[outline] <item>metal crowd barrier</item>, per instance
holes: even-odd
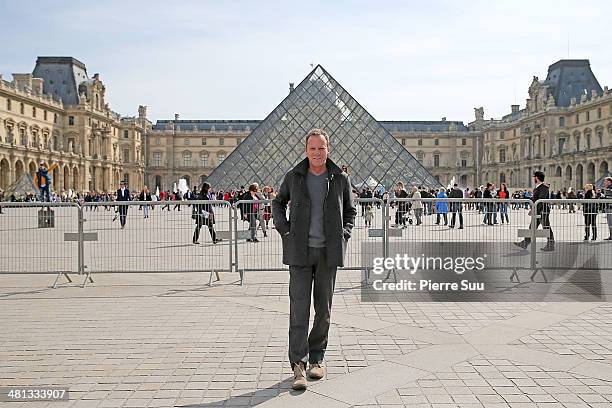
[[[233,243],[235,256],[235,269],[240,275],[242,285],[247,271],[263,271],[288,270],[287,266],[282,264],[282,241],[280,236],[274,228],[273,219],[271,215],[271,200],[239,200],[233,205],[235,239]]]
[[[415,256],[438,253],[443,257],[459,258],[469,255],[474,257],[485,256],[486,271],[511,271],[510,279],[519,282],[519,270],[531,270],[531,260],[528,254],[521,251],[513,244],[520,240],[520,228],[528,228],[532,219],[528,215],[528,209],[532,207],[530,200],[499,199],[431,198],[417,199],[405,198],[389,200],[389,215],[387,220],[389,224],[388,240],[386,244],[388,253],[386,257],[392,257],[398,254],[408,254]]]
[[[245,277],[245,273],[249,271],[263,271],[288,270],[288,266],[282,263],[282,239],[274,228],[273,220],[266,215],[272,211],[268,209],[271,204],[271,200],[241,200],[236,202],[234,208],[236,238],[234,242],[236,258],[236,270],[240,273],[241,283]],[[379,199],[355,199],[357,214],[351,236],[347,244],[344,266],[338,269],[359,270],[368,270],[370,266],[364,266],[363,261],[364,250],[373,255],[384,256],[384,250],[385,224],[384,219],[385,209],[383,201]],[[374,248],[366,245],[377,244]],[[365,212],[372,212],[367,217]],[[288,214],[291,211],[289,205]]]
[[[363,270],[365,275],[365,280],[368,281],[371,271],[371,266],[369,261],[375,257],[386,257],[386,245],[388,226],[386,221],[387,213],[387,209],[382,199],[373,198],[357,198],[354,202],[357,212],[351,238],[348,241],[345,257],[344,266],[339,269],[359,270]]]
[[[76,203],[52,202],[0,202],[1,211],[0,218],[0,233],[2,237],[0,241],[0,274],[57,274],[53,285],[55,288],[62,274],[71,282],[69,275],[81,273],[79,266],[83,258],[82,248],[80,244],[79,220],[80,208]]]
[[[612,241],[607,239],[612,237],[612,199],[576,199],[566,200],[546,199],[535,202],[534,207],[540,206],[551,209],[548,216],[551,230],[538,229],[538,235],[544,238],[552,237],[554,241],[554,251],[545,252],[535,248],[532,250],[534,275],[539,272],[546,281],[548,272],[554,279],[563,276],[566,281],[574,282],[580,279],[584,281],[580,284],[587,284],[586,280],[590,279],[592,285],[602,285],[608,280],[605,274],[599,272],[612,270]]]
[[[210,272],[209,285],[214,273],[219,280],[219,272],[233,272],[232,233],[232,210],[228,201],[210,200],[189,200],[187,201],[132,201],[85,203],[82,208],[84,222],[85,252],[86,261],[83,267],[88,277],[93,273],[131,273]],[[200,226],[198,236],[194,235],[198,221]],[[122,214],[125,210],[125,224],[122,228]],[[218,243],[212,242],[213,232]],[[204,212],[204,208],[213,210]],[[209,224],[213,230],[209,232]]]
[[[0,226],[3,238],[0,242],[1,274],[56,274],[54,288],[63,274],[71,283],[70,274],[84,275],[83,287],[97,273],[135,273],[210,272],[209,284],[223,272],[238,272],[242,285],[247,271],[288,270],[282,262],[282,241],[274,226],[269,200],[240,201],[232,205],[225,201],[102,202],[78,204],[72,203],[1,203]],[[510,280],[520,283],[519,270],[530,270],[532,282],[539,272],[545,281],[552,277],[572,271],[612,270],[612,242],[603,240],[612,234],[612,200],[539,200],[461,199],[440,198],[416,199],[391,199],[386,203],[377,199],[355,199],[357,212],[352,237],[348,242],[344,269],[363,270],[369,281],[372,257],[390,257],[397,253],[417,254],[434,249],[456,255],[476,249],[487,254],[487,270],[511,272]],[[193,209],[213,208],[215,237],[221,241],[214,243],[205,218],[200,218],[200,231],[197,244],[193,242],[198,216]],[[542,251],[551,230],[537,226],[543,216],[535,210],[538,205],[551,207],[549,218],[555,242],[554,251]],[[597,227],[597,238],[593,242],[592,227],[587,241],[583,240],[587,223]],[[121,208],[127,208],[125,227],[121,228]],[[526,239],[531,241],[520,248],[514,244]],[[416,212],[421,208],[420,225]],[[252,242],[253,232],[258,242]]]

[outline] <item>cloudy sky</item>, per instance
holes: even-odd
[[[94,2],[56,1],[38,2],[3,2],[0,25],[4,45],[0,71],[8,80],[11,73],[32,72],[37,56],[73,56],[86,64],[89,76],[99,72],[107,88],[107,97],[112,109],[124,115],[135,115],[139,104],[147,105],[150,120],[169,119],[178,112],[182,119],[262,119],[287,95],[289,82],[299,83],[311,68],[310,63],[321,64],[378,120],[438,120],[442,117],[469,122],[474,118],[473,107],[484,106],[486,118],[504,116],[515,102],[523,107],[533,74],[543,79],[550,64],[568,57],[572,58],[589,59],[600,84],[612,86],[611,1],[440,1],[432,2],[410,1],[126,1]]]

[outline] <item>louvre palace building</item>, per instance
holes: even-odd
[[[534,76],[531,84],[527,84],[529,97],[524,106],[511,105],[508,114],[499,119],[485,119],[484,108],[478,107],[468,122],[449,120],[429,121],[373,119],[323,68],[317,68],[297,86],[290,84],[287,98],[266,118],[226,120],[170,118],[150,121],[145,106],[138,106],[136,116],[124,116],[111,110],[100,74],[89,76],[85,64],[72,57],[38,57],[32,73],[12,74],[12,81],[0,78],[0,188],[5,190],[26,175],[35,173],[39,162],[60,163],[52,173],[54,191],[112,191],[125,179],[132,190],[139,190],[146,184],[151,189],[169,190],[183,177],[191,187],[205,180],[224,180],[235,163],[252,162],[248,170],[262,175],[260,182],[274,185],[277,179],[265,180],[274,160],[277,173],[288,170],[293,163],[277,156],[262,160],[261,153],[271,143],[282,153],[284,144],[303,131],[305,120],[314,115],[321,118],[323,124],[337,123],[334,128],[350,139],[339,157],[334,157],[334,134],[332,130],[332,157],[340,164],[349,164],[349,173],[365,159],[357,146],[380,145],[383,153],[365,151],[366,156],[378,154],[376,160],[355,172],[371,178],[377,166],[387,168],[374,180],[390,189],[390,180],[398,178],[409,184],[448,184],[452,179],[461,186],[473,188],[487,182],[508,184],[511,189],[530,187],[532,171],[543,170],[553,189],[580,188],[586,183],[594,183],[609,174],[612,161],[612,92],[599,84],[587,60],[561,60],[551,65],[544,80]],[[237,184],[250,181],[234,177],[230,182]],[[308,102],[302,96],[313,92]],[[282,107],[285,115],[276,113]],[[342,117],[341,124],[333,116]]]

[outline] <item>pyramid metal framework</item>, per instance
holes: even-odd
[[[403,181],[406,186],[416,186],[439,187],[440,183],[321,66],[317,65],[306,77],[248,136],[207,178],[215,190],[231,190],[257,182],[262,185],[280,186],[285,174],[305,157],[304,139],[309,130],[316,128],[324,129],[330,136],[330,157],[338,166],[347,165],[352,184],[359,187],[365,182],[390,189],[397,181]]]

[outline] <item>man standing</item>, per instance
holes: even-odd
[[[193,186],[193,190],[189,190],[188,188],[187,192],[183,195],[183,199],[187,201],[196,200],[197,198],[197,186]],[[191,204],[188,203],[188,207],[190,207]]]
[[[485,210],[485,215],[483,221],[484,224],[489,225],[493,225],[492,216],[493,207],[494,203],[490,202],[483,203]],[[487,183],[486,187],[482,194],[482,198],[489,200],[493,198],[492,191],[493,186],[491,183]]]
[[[609,237],[604,239],[608,241],[612,241],[612,204],[607,204],[605,207],[607,223],[609,230]],[[604,184],[603,195],[605,199],[612,199],[612,177],[606,177],[604,180]]]
[[[554,235],[550,225],[549,216],[550,218],[550,205],[545,203],[541,203],[536,206],[536,230],[541,223],[543,229],[547,229],[551,232],[547,241],[547,245],[541,251],[553,251],[555,246]],[[533,180],[536,185],[533,192],[531,199],[534,203],[538,200],[543,199],[549,199],[549,187],[544,183],[545,177],[544,173],[541,171],[535,171],[533,175]],[[524,249],[528,247],[531,242],[531,238],[527,237],[522,241],[514,244]],[[530,209],[528,215],[532,216],[532,209]]]
[[[51,177],[49,173],[59,166],[59,163],[55,163],[51,165],[48,169],[47,166],[44,162],[41,162],[38,170],[36,174],[36,181],[39,188],[39,200],[44,202],[45,201],[51,201],[50,193],[51,183]]]
[[[423,203],[423,215],[431,215],[432,213],[432,203],[431,201],[427,201]],[[428,188],[421,187],[421,197],[422,199],[426,199],[433,198],[433,195],[426,189]]]
[[[406,224],[405,215],[407,212],[409,203],[405,201],[397,201],[397,210],[395,214],[395,227],[400,228],[406,228]],[[400,181],[396,183],[395,198],[400,199],[405,199],[409,197],[407,192],[405,191],[403,182]]]
[[[349,177],[328,157],[330,146],[329,137],[325,131],[313,128],[306,137],[306,158],[286,174],[279,191],[272,203],[272,210],[275,227],[282,237],[283,249],[283,263],[289,265],[290,275],[289,291],[290,301],[289,358],[294,373],[293,390],[303,390],[307,387],[305,363],[309,362],[308,376],[313,379],[323,378],[326,372],[321,365],[327,345],[332,302],[337,266],[343,266],[345,253],[357,212],[353,202]],[[314,300],[315,315],[312,330],[308,332],[311,294]],[[286,212],[290,200],[291,208],[288,220]]]
[[[463,229],[463,224],[462,203],[460,202],[451,202],[451,209],[452,215],[450,229],[455,227],[456,216],[458,213],[460,227],[457,229]],[[457,198],[461,199],[464,198],[462,190],[458,188],[458,184],[455,184],[449,193],[448,198]]]
[[[130,191],[127,189],[125,181],[120,181],[120,187],[117,191],[116,200],[119,201],[131,201]],[[121,229],[124,229],[126,222],[127,215],[128,209],[128,205],[120,204],[118,207]]]

